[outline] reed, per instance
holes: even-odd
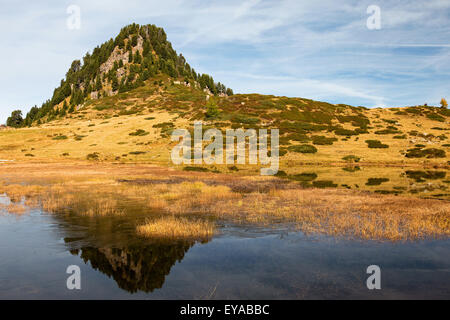
[[[168,216],[155,220],[147,220],[145,224],[138,226],[136,230],[138,235],[143,237],[156,239],[169,240],[175,240],[179,239],[188,240],[205,241],[211,238],[215,232],[215,225],[207,220],[193,219],[189,219],[181,217]]]

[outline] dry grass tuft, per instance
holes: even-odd
[[[184,240],[192,240],[205,241],[211,238],[215,232],[215,225],[209,221],[197,219],[198,220],[193,220],[181,217],[168,216],[155,220],[147,220],[145,224],[137,227],[137,234],[143,237],[156,239],[171,240],[183,239]]]
[[[0,205],[0,209],[4,210],[5,211],[10,214],[21,215],[22,215],[28,211],[28,208],[21,204],[14,203],[10,203],[9,205],[2,204]]]

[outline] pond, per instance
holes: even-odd
[[[204,243],[180,242],[156,242],[139,238],[135,234],[136,219],[133,215],[98,218],[48,214],[36,209],[25,215],[18,216],[5,214],[0,216],[0,299],[361,299],[415,299],[419,298],[450,299],[450,239],[397,242],[361,241],[322,236],[307,236],[301,232],[291,232],[285,227],[270,229],[222,223],[217,236]],[[367,290],[366,281],[369,276],[365,271],[369,265],[378,265],[381,270],[381,290]],[[70,264],[81,268],[81,290],[68,290],[66,284],[69,275],[65,272]],[[0,201],[9,201],[3,195]]]

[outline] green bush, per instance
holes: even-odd
[[[339,139],[333,137],[329,138],[324,136],[312,136],[312,138],[313,144],[318,145],[331,145],[336,141]]]
[[[207,107],[207,111],[205,115],[207,119],[213,119],[218,117],[220,113],[219,107],[217,105],[215,101],[211,98],[208,102],[206,106]]]
[[[359,162],[361,158],[357,156],[353,155],[348,155],[344,157],[341,159],[348,162]]]
[[[397,128],[393,129],[395,128],[387,128],[385,129],[380,130],[376,131],[375,130],[375,134],[381,135],[390,134],[396,134],[401,133]]]
[[[387,178],[369,178],[366,184],[368,186],[376,186],[380,185],[385,182],[387,182],[390,180]]]
[[[86,160],[98,160],[99,158],[99,154],[96,152],[88,154],[86,158],[88,159]]]
[[[336,135],[345,136],[359,135],[359,132],[342,128],[336,128],[334,131]]]
[[[186,171],[202,172],[206,172],[209,170],[206,168],[202,167],[198,167],[186,166],[188,167],[184,167],[183,170]]]
[[[313,186],[317,188],[335,188],[339,185],[333,183],[333,181],[323,180],[319,180],[317,181],[313,181]]]
[[[424,182],[428,179],[432,180],[443,179],[447,176],[445,171],[423,171],[417,170],[419,171],[413,170],[407,170],[405,173],[408,178],[413,179],[417,182]]]
[[[297,145],[288,147],[288,150],[292,152],[303,153],[315,153],[318,151],[317,148],[311,145],[307,145],[305,144],[303,145]]]
[[[153,125],[153,128],[160,128],[161,130],[161,137],[167,137],[171,134],[172,130],[173,132],[174,124],[170,122],[163,122],[165,123],[161,123]]]
[[[388,148],[389,146],[385,144],[383,144],[378,140],[366,140],[365,142],[367,143],[369,148]]]
[[[68,137],[64,135],[59,135],[54,137],[53,136],[52,140],[64,140],[68,139]]]
[[[79,141],[80,141],[85,137],[87,136],[84,135],[75,135],[74,140]]]
[[[289,176],[290,179],[298,181],[311,181],[316,179],[318,175],[317,174],[313,172],[314,173],[308,173],[304,172],[306,173],[297,174]]]
[[[130,136],[145,136],[149,134],[150,133],[146,131],[141,129],[138,129],[134,132],[129,133]]]
[[[342,168],[343,171],[350,172],[356,172],[361,170],[362,169],[358,166],[348,166],[350,167],[346,167]]]
[[[429,114],[427,116],[429,119],[441,122],[444,122],[445,120],[445,118],[437,114],[433,113]]]
[[[97,110],[97,111],[101,111],[113,108],[113,106],[111,105],[98,105],[93,108]]]
[[[443,150],[435,148],[424,149],[420,148],[413,148],[406,151],[408,152],[404,155],[408,158],[424,158],[422,157],[429,158],[445,158],[447,153]]]

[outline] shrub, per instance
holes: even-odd
[[[359,162],[361,158],[357,156],[353,155],[348,155],[344,157],[341,159],[348,162]]]
[[[207,111],[205,115],[207,119],[213,119],[218,117],[220,113],[219,109],[217,105],[213,99],[210,99],[207,104]]]
[[[369,148],[388,148],[389,146],[385,144],[383,144],[378,140],[366,140],[365,142],[367,143]]]
[[[281,170],[279,170],[275,175],[275,176],[280,177],[287,177],[287,173],[285,171]]]
[[[380,130],[376,131],[375,130],[375,134],[381,135],[390,134],[394,134],[401,133],[397,128],[393,129],[395,128],[387,128],[385,129]]]
[[[333,143],[333,142],[337,141],[337,138],[332,137],[330,138],[323,136],[312,136],[312,138],[313,144],[318,145],[332,145]]]
[[[304,173],[292,175],[289,178],[293,180],[300,181],[311,181],[316,179],[318,175],[317,174],[313,172],[314,173]]]
[[[101,111],[112,108],[114,106],[110,105],[98,105],[93,108],[97,110],[97,111]]]
[[[68,139],[67,136],[63,135],[59,135],[54,137],[53,136],[52,140],[63,140]]]
[[[306,134],[298,133],[290,133],[292,134],[288,134],[285,138],[287,141],[292,140],[292,141],[307,142],[311,140]]]
[[[429,158],[445,158],[447,153],[443,150],[435,148],[424,149],[420,148],[413,148],[406,151],[408,152],[404,155],[408,158],[424,158],[422,157]]]
[[[337,188],[335,187],[339,186],[332,181],[324,180],[320,180],[318,181],[313,181],[313,186],[317,188]]]
[[[390,180],[387,178],[369,178],[366,184],[368,186],[376,186],[380,185],[385,182],[387,182]]]
[[[145,136],[149,134],[150,133],[146,131],[141,129],[138,129],[134,132],[129,133],[130,136]]]
[[[162,123],[153,125],[153,128],[160,128],[161,130],[161,137],[168,137],[172,131],[174,127],[173,123],[169,122],[166,122]]]
[[[358,166],[348,166],[350,167],[346,167],[342,168],[343,171],[352,172],[360,171],[362,169]]]
[[[134,152],[129,152],[129,154],[134,155],[139,155],[147,153],[148,152],[140,151],[132,151]]]
[[[409,170],[405,172],[408,178],[413,179],[417,182],[425,182],[427,178],[428,179],[432,180],[443,179],[447,176],[445,171],[421,171]]]
[[[81,141],[84,137],[87,137],[84,135],[75,135],[74,139],[77,141]]]
[[[346,129],[342,128],[336,128],[334,131],[336,135],[345,136],[359,135],[360,134],[356,131]]]
[[[209,171],[208,170],[207,168],[202,167],[198,167],[186,166],[188,167],[184,167],[183,170],[186,171],[205,172]]]
[[[315,153],[318,151],[317,148],[311,145],[307,145],[305,144],[303,145],[297,145],[288,147],[288,150],[293,152],[302,153]]]
[[[445,118],[437,114],[433,113],[429,114],[427,116],[429,119],[441,122],[444,122],[445,120]]]
[[[398,121],[397,120],[385,119],[380,119],[383,121],[390,124],[396,124]]]
[[[86,160],[98,160],[99,158],[99,154],[96,152],[88,154],[86,158],[88,159]]]

